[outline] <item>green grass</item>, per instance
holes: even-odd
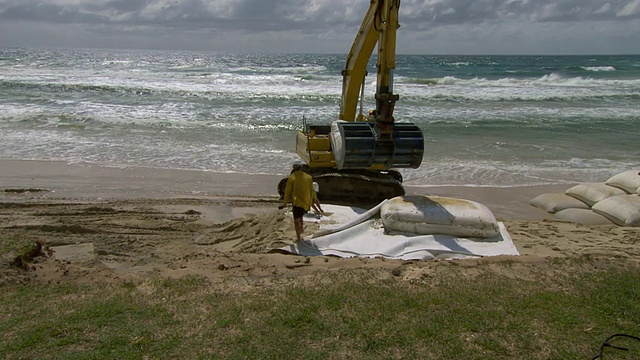
[[[517,280],[487,272],[472,279],[453,274],[437,284],[412,284],[395,280],[377,281],[342,280],[338,275],[328,285],[280,287],[243,292],[214,291],[205,278],[191,277],[109,285],[6,285],[0,288],[0,358],[113,359],[223,358],[228,359],[391,359],[395,358],[452,359],[592,359],[603,340],[613,333],[640,335],[640,275],[636,268],[615,267],[587,272],[567,260],[559,266],[566,271],[556,277],[529,281]],[[618,344],[630,347],[629,352],[606,349],[606,359],[640,359],[640,343],[618,340]]]
[[[35,241],[25,240],[23,237],[13,236],[3,238],[0,242],[0,255],[11,254],[15,255],[15,256],[23,254],[31,247],[35,245]]]

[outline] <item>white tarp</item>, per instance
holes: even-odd
[[[326,204],[322,208],[331,215],[318,218],[313,214],[305,214],[305,222],[319,222],[320,229],[312,238],[278,249],[287,252],[307,256],[330,255],[341,257],[381,257],[392,259],[412,260],[417,259],[446,259],[472,257],[504,255],[519,255],[516,248],[503,223],[499,223],[499,235],[489,238],[462,238],[446,235],[420,235],[390,231],[385,229],[379,215],[379,211],[381,204],[368,211],[356,208]]]

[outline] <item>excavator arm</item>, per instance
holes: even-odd
[[[347,121],[353,121],[378,120],[380,126],[384,124],[393,125],[393,111],[398,95],[393,94],[393,72],[395,68],[396,48],[396,34],[399,27],[398,15],[400,0],[372,0],[348,55],[345,69],[342,73],[343,83],[339,119]],[[364,86],[367,64],[376,45],[378,45],[377,68],[376,110],[373,114],[374,119],[367,119],[361,112],[356,120],[356,115],[359,96]],[[388,137],[389,130],[387,125],[386,133]]]
[[[375,28],[376,17],[380,10],[381,1],[372,0],[347,57],[346,66],[342,73],[343,78],[341,102],[339,119],[352,122],[356,120],[357,105],[367,72],[367,67],[369,60],[378,40],[379,35]],[[362,115],[358,121],[363,121]]]
[[[417,168],[421,164],[424,148],[424,138],[421,131],[416,125],[407,123],[395,123],[393,112],[399,96],[393,93],[393,75],[396,64],[396,34],[399,27],[398,18],[400,0],[370,0],[370,4],[347,58],[346,67],[342,72],[343,82],[340,113],[338,118],[344,122],[333,122],[331,132],[331,145],[337,169],[367,169],[382,170],[394,168]],[[362,101],[367,64],[376,45],[378,49],[377,59],[376,108],[367,116],[361,113],[356,116],[358,100]]]
[[[379,20],[377,27],[381,29],[379,33],[377,65],[378,69],[377,73],[376,110],[374,114],[376,123],[378,127],[380,136],[390,140],[393,136],[392,131],[394,121],[393,114],[395,103],[400,97],[393,93],[393,74],[396,64],[396,31],[399,27],[398,18],[398,13],[400,0],[388,0],[379,12]]]

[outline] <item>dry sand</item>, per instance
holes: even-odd
[[[308,258],[275,253],[270,250],[292,242],[294,235],[292,220],[285,210],[277,210],[278,203],[275,187],[280,177],[267,175],[248,175],[137,168],[112,169],[85,164],[71,165],[54,162],[0,160],[0,240],[3,246],[19,239],[42,243],[45,254],[25,263],[24,269],[14,266],[15,253],[0,258],[0,283],[35,281],[47,283],[64,282],[128,281],[138,279],[200,275],[209,278],[211,284],[222,291],[245,291],[256,287],[303,282],[316,282],[328,272],[340,272],[346,274],[364,273],[379,279],[395,278],[405,281],[427,281],[433,274],[450,271],[454,265],[469,275],[488,269],[531,279],[541,272],[558,271],[550,258],[587,257],[607,262],[622,261],[638,262],[640,253],[640,229],[613,226],[587,226],[549,220],[549,215],[527,203],[530,199],[543,193],[566,189],[568,185],[513,188],[408,187],[407,193],[443,195],[478,201],[490,208],[499,220],[504,222],[521,256],[448,261],[396,261],[380,259],[343,259],[325,256]],[[498,264],[506,259],[512,264],[508,269]],[[312,233],[315,225],[307,224],[306,233]]]

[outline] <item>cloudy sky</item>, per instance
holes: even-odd
[[[348,51],[369,3],[365,0],[0,0],[0,46],[119,48],[252,52],[343,53]],[[400,10],[400,27],[398,35],[398,52],[408,54],[640,54],[640,0],[402,0]]]

